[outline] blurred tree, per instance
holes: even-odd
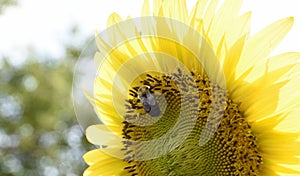
[[[0,14],[2,14],[3,13],[5,8],[9,6],[16,5],[17,3],[17,1],[15,0],[0,0]]]
[[[73,109],[71,96],[72,90],[73,68],[77,58],[79,57],[81,47],[68,46],[66,49],[66,54],[64,58],[56,60],[46,60],[42,63],[35,60],[28,60],[24,65],[17,67],[12,66],[8,60],[3,57],[0,67],[0,154],[0,176],[30,176],[35,175],[56,176],[60,175],[73,176],[81,175],[86,166],[82,159],[82,155],[93,147],[86,142],[82,131],[77,122]]]

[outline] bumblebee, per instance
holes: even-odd
[[[155,117],[160,116],[161,112],[158,104],[156,100],[155,101],[155,96],[150,91],[150,86],[146,85],[144,85],[140,87],[138,91],[138,98],[141,100],[142,104],[142,105],[146,112],[153,117]]]

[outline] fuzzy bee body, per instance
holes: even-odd
[[[142,105],[146,112],[153,117],[156,117],[160,115],[161,113],[159,106],[155,99],[154,95],[150,92],[150,86],[144,85],[140,87],[138,91],[138,96],[142,103]]]

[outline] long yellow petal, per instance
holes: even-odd
[[[203,19],[204,30],[207,31],[208,31],[209,27],[211,24],[211,22],[215,14],[217,8],[219,4],[220,0],[211,0],[209,4],[207,6]]]
[[[262,60],[270,54],[270,53],[284,37],[292,27],[294,21],[292,17],[290,17],[275,22],[265,28],[259,32],[249,39],[245,45],[245,47],[241,56],[240,61],[237,66],[237,78],[241,75],[247,70],[257,63],[257,61]]]
[[[228,27],[226,33],[226,43],[228,47],[230,47],[235,44],[238,40],[244,36],[248,36],[250,33],[251,16],[252,12],[248,12],[236,18],[232,20],[234,20],[231,27]],[[237,57],[236,59],[238,59]]]
[[[84,154],[83,158],[88,165],[92,165],[97,163],[100,162],[104,161],[108,159],[115,158],[116,160],[120,160],[121,163],[122,161],[122,159],[121,158],[117,158],[112,156],[108,154],[110,152],[111,148],[98,148],[100,149],[95,149],[90,151],[85,154]],[[118,148],[117,150],[119,150]]]
[[[111,148],[117,148],[121,150],[122,146],[123,148],[121,133],[117,133],[116,131],[121,130],[121,128],[117,128],[115,131],[111,131],[108,127],[109,126],[101,125],[91,125],[93,126],[89,126],[86,130],[86,135],[89,142],[96,145],[103,146],[107,146]],[[112,129],[114,129],[113,127]]]
[[[144,0],[142,7],[142,14],[141,12],[142,16],[151,16],[152,15],[150,11],[150,4],[149,0]]]
[[[186,1],[170,0],[168,1],[164,1],[164,5],[163,3],[164,9],[164,13],[165,17],[167,17],[181,21],[186,23],[188,20],[188,12],[187,8]]]
[[[87,168],[83,174],[83,176],[105,176],[112,175],[110,176],[120,175],[120,173],[122,173],[124,168],[126,167],[127,163],[122,160],[108,155],[99,150],[95,150],[88,153],[84,156],[84,159],[91,164],[91,166]],[[92,160],[94,161],[89,161]]]
[[[221,6],[220,8],[215,15],[210,25],[210,29],[208,32],[210,38],[215,46],[213,47],[217,47],[220,41],[224,34],[232,28],[235,28],[234,23],[238,17],[238,15],[242,2],[242,0],[226,0]],[[230,11],[230,13],[227,12]]]
[[[189,17],[189,23],[191,27],[196,28],[199,24],[200,20],[204,18],[205,10],[207,5],[209,1],[210,0],[200,0],[202,1],[197,1],[196,5],[193,8],[191,13]]]
[[[296,52],[287,52],[289,53],[278,54],[280,55],[273,56],[265,60],[259,61],[256,64],[251,72],[245,79],[246,81],[251,82],[252,82],[258,79],[262,76],[267,72],[271,72],[278,69],[289,66],[293,67],[294,65],[299,64],[300,57],[300,53]],[[280,81],[280,78],[278,77],[276,77],[277,81]],[[283,74],[280,76],[281,77],[285,74]],[[287,79],[286,77],[283,78]]]
[[[232,88],[234,83],[239,84],[239,82],[235,81],[235,68],[238,63],[239,59],[243,49],[246,37],[247,36],[243,36],[230,48],[227,55],[226,56],[222,65],[224,74],[226,78],[227,84],[227,89],[232,92]]]

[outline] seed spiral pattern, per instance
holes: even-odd
[[[122,149],[125,153],[125,161],[128,162],[128,166],[124,168],[124,172],[132,176],[136,175],[149,176],[163,175],[170,176],[186,175],[190,176],[199,175],[207,176],[212,175],[220,176],[233,175],[259,175],[260,167],[262,163],[262,158],[258,150],[258,146],[256,143],[256,138],[252,133],[251,127],[247,122],[239,108],[239,103],[235,102],[228,97],[223,97],[220,92],[220,97],[212,97],[212,90],[217,92],[223,90],[219,86],[210,83],[207,76],[196,72],[192,72],[188,75],[183,74],[179,69],[177,73],[173,73],[169,75],[155,75],[147,74],[145,80],[141,81],[141,85],[148,85],[150,88],[150,92],[154,94],[158,93],[163,96],[156,96],[156,100],[164,111],[161,117],[155,118],[148,115],[143,108],[141,102],[138,97],[138,91],[139,87],[133,87],[130,91],[130,97],[126,104],[127,111],[123,127],[124,148]],[[195,123],[189,121],[189,115],[184,117],[180,131],[183,132],[188,131],[189,133],[182,143],[173,150],[166,154],[157,158],[143,161],[136,161],[134,158],[138,155],[145,153],[153,153],[160,149],[155,145],[151,151],[139,150],[139,146],[133,144],[131,141],[146,141],[155,139],[160,137],[169,131],[175,124],[182,109],[186,109],[191,111],[198,110],[198,116]],[[227,108],[216,112],[223,113],[223,117],[217,130],[209,141],[203,146],[199,146],[199,140],[206,123],[214,123],[214,119],[208,119],[211,108],[217,108],[218,101],[212,101],[212,98],[221,100],[225,98]],[[197,96],[186,99],[182,99],[182,91],[190,91],[183,89],[179,90],[178,85],[184,82],[191,86],[196,85],[198,91]],[[172,132],[171,140],[176,140],[179,136]],[[188,126],[194,124],[191,131],[187,130]],[[149,121],[151,125],[140,125],[143,124],[149,124]]]

